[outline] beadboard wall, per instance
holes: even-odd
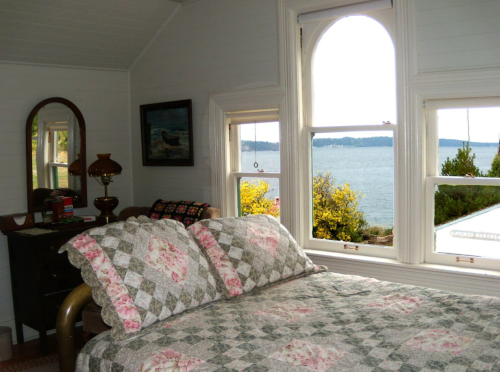
[[[117,211],[132,204],[129,111],[129,78],[127,72],[119,72],[53,67],[7,64],[0,64],[0,215],[27,212],[26,194],[25,141],[25,132],[26,120],[33,107],[44,99],[57,96],[70,100],[79,108],[85,118],[87,141],[87,164],[93,163],[97,153],[110,152],[113,159],[122,165],[123,171],[110,186],[110,193],[118,197],[120,202]],[[0,233],[0,326],[8,326],[14,329],[14,322],[7,243],[7,238]],[[93,206],[93,198],[103,195],[104,189],[92,178],[87,180],[89,203],[90,207],[76,210],[78,214],[97,214],[98,212]],[[37,337],[37,333],[25,327],[25,338]]]
[[[208,0],[185,4],[154,41],[149,49],[131,71],[131,110],[134,201],[136,205],[151,205],[157,198],[192,200],[210,202],[210,174],[208,112],[209,94],[240,89],[278,85],[278,47],[276,2],[272,0]],[[177,100],[193,99],[194,167],[142,167],[139,105]]]
[[[185,3],[151,43],[149,48],[132,67],[130,73],[119,72],[6,64],[0,64],[0,192],[0,214],[26,211],[26,195],[24,133],[26,116],[37,102],[52,96],[61,96],[72,101],[80,108],[87,122],[87,163],[92,162],[97,152],[109,152],[124,168],[122,175],[116,178],[109,191],[120,199],[118,210],[129,205],[151,205],[155,199],[189,199],[211,202],[208,115],[209,94],[251,88],[274,87],[279,84],[278,35],[276,0],[205,0]],[[415,38],[412,47],[416,56],[416,72],[441,77],[440,82],[446,82],[448,72],[460,73],[473,70],[499,68],[500,19],[499,0],[407,0],[413,4],[411,18],[415,29],[411,31]],[[193,99],[195,167],[142,167],[139,105],[182,99]],[[0,234],[0,325],[14,326],[6,238]],[[334,269],[360,275],[377,276],[375,265],[345,263],[341,260],[328,262],[318,256],[316,262],[330,264]],[[420,276],[398,268],[394,273],[412,284],[427,284]],[[89,179],[89,201],[102,194],[102,187]],[[95,214],[96,210],[91,207],[78,212]],[[396,276],[380,275],[380,279],[397,280]],[[27,337],[36,336],[27,330]],[[454,285],[451,280],[445,287]]]
[[[496,0],[415,0],[418,49],[418,72],[455,71],[474,69],[500,68],[500,2]]]

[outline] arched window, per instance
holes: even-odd
[[[350,16],[341,19],[333,24],[322,36],[317,46],[313,59],[312,77],[313,85],[313,126],[335,126],[368,125],[380,124],[384,121],[396,122],[395,52],[391,37],[383,26],[377,21],[367,16]]]
[[[310,180],[305,200],[310,200],[308,224],[309,237],[306,245],[315,248],[346,252],[348,250],[365,255],[395,258],[394,241],[395,220],[394,215],[394,162],[397,115],[395,53],[393,41],[386,27],[391,28],[393,17],[392,9],[362,15],[352,15],[335,20],[320,21],[312,25],[304,25],[305,54],[303,60],[305,64],[304,94],[305,100],[305,146],[311,148],[308,165],[303,174]]]

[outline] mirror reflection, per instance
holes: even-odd
[[[78,119],[70,108],[60,103],[50,103],[39,109],[32,122],[31,140],[32,146],[31,150],[32,162],[33,198],[35,208],[41,208],[44,204],[44,200],[52,196],[72,196],[74,202],[78,202],[82,193],[81,180],[79,172],[68,172],[68,168],[73,164],[72,169],[81,169],[81,167],[76,167],[74,162],[79,160],[81,142],[79,124]]]

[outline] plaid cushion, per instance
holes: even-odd
[[[278,222],[274,217],[267,215],[254,215],[238,218],[224,218],[204,220],[192,225],[188,230],[201,249],[205,250],[207,256],[219,274],[226,291],[225,295],[230,297],[239,295],[250,291],[255,288],[303,274],[316,272],[316,268],[283,225]]]
[[[182,223],[186,228],[199,220],[204,209],[211,206],[209,204],[189,201],[167,201],[159,199],[153,204],[150,210],[149,218],[157,220],[164,219],[172,219]]]
[[[125,339],[154,323],[189,309],[220,299],[221,295],[207,261],[195,243],[190,239],[183,225],[173,220],[154,221],[142,216],[137,219],[133,217],[124,222],[119,222],[92,229],[70,240],[62,249],[68,251],[70,261],[75,266],[82,269],[82,277],[93,289],[93,297],[99,305],[103,306],[102,315],[105,322],[113,327],[112,332],[119,339]]]

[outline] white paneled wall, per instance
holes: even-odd
[[[129,111],[129,80],[127,72],[119,72],[6,64],[0,64],[0,215],[27,212],[26,191],[25,144],[25,132],[26,120],[33,107],[44,99],[57,96],[70,100],[81,110],[86,122],[87,146],[87,164],[97,159],[95,153],[112,152],[112,158],[122,165],[123,171],[110,186],[110,193],[118,197],[120,201],[117,211],[132,204]],[[14,328],[14,322],[7,243],[7,238],[0,233],[0,326],[8,326]],[[93,198],[103,196],[104,190],[94,179],[88,179],[89,208],[75,210],[80,214],[97,214],[98,212],[93,206]],[[37,336],[32,330],[26,329],[26,338]]]
[[[416,7],[418,50],[418,71],[423,72],[448,71],[500,67],[500,1],[496,0],[415,0]]]
[[[99,0],[95,1],[81,0],[52,0],[48,1],[28,0],[1,0],[0,5],[0,60],[55,65],[95,67],[115,69],[128,69],[158,30],[179,5],[167,0],[143,0],[139,1],[121,0]]]
[[[93,161],[97,152],[108,152],[123,166],[123,172],[110,187],[110,192],[121,200],[118,210],[129,205],[148,206],[157,198],[211,201],[208,116],[209,94],[249,88],[278,86],[279,81],[276,0],[204,0],[186,3],[156,38],[130,72],[120,72],[5,64],[0,65],[0,215],[26,211],[26,188],[24,134],[26,118],[35,103],[52,96],[61,96],[74,102],[82,111],[87,123],[87,164]],[[414,0],[416,29],[418,72],[465,71],[479,68],[500,67],[500,0]],[[193,104],[195,167],[142,167],[139,105],[144,104],[192,98]],[[14,326],[8,262],[7,239],[0,234],[0,325]],[[16,29],[17,37],[45,43],[47,31],[40,34]],[[116,43],[129,59],[129,52],[139,52],[141,43],[130,41]],[[102,195],[102,187],[90,178],[88,182],[90,206],[94,197]],[[80,47],[95,47],[92,36],[78,34]],[[104,39],[97,49],[110,50],[114,46]],[[126,0],[106,0],[107,4],[134,4]],[[370,270],[360,265],[357,274],[370,275]],[[98,213],[92,206],[78,213]],[[53,4],[66,4],[64,0],[55,0]],[[22,5],[35,1],[21,0]],[[35,333],[27,331],[28,338]]]
[[[151,47],[131,72],[131,95],[132,151],[134,182],[134,204],[143,206],[150,205],[156,198],[197,200],[210,202],[209,136],[208,125],[208,95],[212,93],[255,87],[276,86],[278,82],[277,20],[275,0],[208,0],[185,4],[154,42]],[[144,104],[177,100],[193,99],[193,118],[195,167],[142,167],[139,105]]]

